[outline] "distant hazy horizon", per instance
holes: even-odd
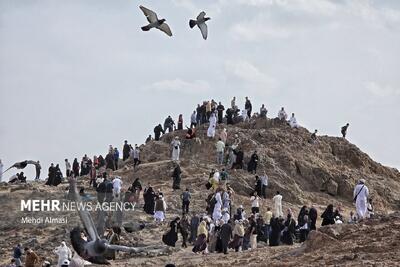
[[[228,107],[232,97],[237,96],[239,108],[244,108],[244,96],[249,96],[256,112],[263,103],[268,108],[268,117],[275,117],[280,107],[284,106],[288,113],[295,112],[298,122],[309,130],[318,129],[320,135],[340,136],[340,126],[349,121],[348,140],[358,146],[374,160],[386,166],[400,168],[400,161],[397,154],[400,149],[400,77],[398,73],[400,66],[400,1],[328,0],[227,0],[203,1],[179,0],[157,1],[106,0],[66,1],[2,0],[0,5],[0,155],[5,169],[14,163],[25,159],[40,160],[42,164],[42,178],[46,177],[50,162],[59,163],[64,172],[64,159],[80,158],[85,154],[91,156],[106,153],[109,143],[121,149],[125,138],[132,144],[143,143],[156,124],[162,123],[169,114],[176,120],[181,112],[184,116],[185,124],[189,124],[190,114],[198,103],[212,98]],[[165,17],[173,32],[172,39],[156,29],[144,33],[139,29],[148,22],[139,9],[140,4],[156,11],[161,19]],[[198,29],[189,29],[188,20],[197,16],[202,9],[210,16],[208,40],[204,42]],[[33,177],[33,167],[24,171]],[[14,171],[2,178],[6,181]]]

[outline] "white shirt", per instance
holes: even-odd
[[[225,145],[223,141],[219,140],[216,144],[216,148],[217,152],[224,152],[225,149]]]
[[[197,122],[196,118],[196,116],[197,118],[196,113],[192,113],[191,118],[191,123],[196,123]]]
[[[263,175],[262,177],[261,175],[261,180],[263,185],[266,186],[268,186],[268,176],[267,175]]]
[[[113,179],[112,184],[113,182],[113,187],[116,188],[120,188],[122,187],[122,183],[121,179],[120,179],[116,177],[116,178]]]
[[[66,170],[71,170],[71,166],[70,162],[66,161],[68,162],[65,162],[66,168]]]
[[[133,158],[135,159],[139,159],[140,151],[138,148],[135,148],[133,151]]]
[[[258,196],[254,197],[256,196],[252,196],[251,199],[252,203],[251,206],[254,207],[259,207],[259,200],[260,198]]]

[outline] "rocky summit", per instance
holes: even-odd
[[[341,137],[319,136],[316,143],[310,143],[310,132],[304,128],[293,129],[279,120],[258,118],[249,122],[218,126],[217,133],[225,127],[228,133],[228,145],[238,138],[245,155],[244,162],[248,162],[252,152],[257,151],[259,156],[258,173],[265,171],[268,175],[267,199],[263,199],[260,206],[261,214],[265,212],[267,207],[272,207],[271,199],[277,190],[283,195],[284,210],[291,208],[297,218],[298,211],[304,205],[315,204],[320,215],[328,204],[341,206],[345,217],[354,210],[353,189],[358,179],[365,179],[374,202],[376,216],[358,223],[318,227],[318,231],[312,231],[305,243],[288,246],[269,247],[260,241],[257,249],[240,252],[231,252],[227,255],[217,254],[198,255],[191,252],[192,246],[181,248],[179,239],[176,248],[168,248],[155,252],[132,254],[122,252],[117,254],[116,260],[111,261],[111,266],[163,266],[169,262],[179,266],[369,266],[398,266],[400,261],[400,216],[397,212],[400,208],[400,174],[398,170],[384,166],[374,161],[353,144]],[[189,188],[192,194],[191,213],[205,214],[206,198],[209,193],[205,186],[211,169],[222,169],[216,163],[215,143],[218,139],[207,138],[207,125],[201,125],[196,131],[197,139],[185,139],[186,131],[177,131],[163,135],[160,141],[152,141],[140,147],[142,163],[135,170],[131,159],[121,164],[120,169],[110,174],[122,177],[124,191],[138,177],[144,186],[150,183],[154,188],[162,191],[167,204],[166,224],[155,224],[153,217],[143,212],[143,197],[134,211],[124,212],[124,229],[121,235],[121,244],[135,246],[162,245],[161,237],[169,228],[167,223],[182,213],[180,196],[182,189]],[[69,231],[80,223],[77,212],[64,211],[35,213],[20,210],[20,199],[64,199],[68,185],[66,181],[57,187],[49,187],[40,182],[12,185],[2,183],[0,187],[0,197],[2,213],[2,222],[0,226],[0,264],[7,264],[12,257],[12,249],[18,243],[31,246],[39,256],[56,263],[56,255],[52,252],[64,239],[70,247]],[[254,189],[255,175],[243,170],[229,170],[231,186],[234,190],[233,211],[240,204],[250,213],[250,195]],[[182,143],[180,159],[182,174],[181,190],[172,191],[172,167],[170,143],[178,135]],[[49,217],[67,218],[67,222],[39,223],[22,223],[23,218],[34,218],[39,216],[44,218]],[[89,185],[89,177],[79,177],[78,184],[86,188],[86,192],[95,198],[96,193]],[[127,231],[128,227],[134,228],[138,224],[145,224],[144,230]]]

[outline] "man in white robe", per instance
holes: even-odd
[[[113,185],[113,189],[114,195],[117,199],[118,198],[120,194],[122,186],[122,181],[119,176],[117,176],[113,179],[112,183]]]
[[[215,195],[215,201],[216,201],[213,212],[212,216],[214,221],[221,219],[222,215],[222,202],[221,193],[219,192],[218,191]]]
[[[298,128],[299,126],[295,117],[295,115],[293,112],[292,115],[289,121],[289,123],[292,129],[293,128]]]
[[[54,249],[54,254],[55,252],[58,256],[58,260],[57,267],[60,267],[63,263],[65,260],[69,260],[72,256],[72,254],[71,250],[67,247],[65,242],[63,241],[60,246]]]
[[[275,217],[283,217],[282,206],[282,194],[281,196],[278,190],[276,194],[272,199],[274,204],[274,213]]]
[[[215,136],[217,121],[217,119],[215,113],[212,113],[209,120],[209,127],[207,132],[207,136],[211,138],[214,138]]]
[[[179,161],[180,151],[181,141],[180,143],[179,138],[177,135],[174,140],[171,142],[172,150],[172,160],[175,161]]]
[[[369,191],[367,186],[365,185],[365,181],[364,179],[360,179],[360,180],[356,186],[355,186],[353,194],[353,197],[356,203],[356,210],[358,215],[360,219],[366,218],[367,216],[367,209],[368,205],[367,200],[369,195]]]
[[[287,115],[284,109],[284,107],[282,107],[278,114],[278,118],[283,121],[287,119]]]

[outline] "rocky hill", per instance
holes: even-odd
[[[363,265],[364,261],[374,262],[372,247],[363,249],[367,246],[384,245],[384,250],[379,249],[380,255],[389,256],[387,263],[400,262],[399,243],[394,242],[400,233],[398,215],[386,215],[400,208],[400,174],[398,170],[386,167],[373,161],[369,156],[343,138],[319,136],[316,144],[309,143],[310,132],[305,128],[292,129],[284,123],[274,120],[257,119],[247,123],[241,123],[230,126],[224,125],[228,132],[228,143],[232,143],[235,135],[239,138],[247,162],[252,152],[256,150],[260,157],[259,172],[266,171],[270,179],[270,184],[267,190],[268,199],[262,202],[261,213],[271,204],[271,198],[277,189],[283,194],[284,208],[292,208],[296,215],[301,205],[315,203],[321,212],[329,203],[341,205],[346,215],[353,209],[352,196],[354,185],[361,178],[365,179],[373,197],[376,209],[383,217],[356,225],[347,225],[340,228],[324,227],[319,232],[312,234],[306,244],[289,247],[283,246],[275,248],[266,247],[240,253],[232,253],[227,256],[218,255],[196,256],[187,249],[176,248],[168,250],[165,255],[131,255],[120,253],[111,266],[161,266],[170,261],[182,266],[191,266],[262,265],[266,259],[274,266],[309,265],[340,264],[353,261],[358,265]],[[205,199],[208,193],[205,187],[211,168],[221,169],[215,162],[215,141],[206,137],[207,125],[199,127],[197,131],[198,140],[184,140],[185,131],[177,131],[163,136],[160,141],[152,141],[141,147],[142,164],[134,171],[132,162],[128,160],[114,174],[123,177],[125,190],[135,178],[139,177],[144,185],[150,182],[155,189],[159,189],[164,193],[168,206],[167,217],[168,221],[181,214],[180,191],[172,191],[172,163],[170,159],[170,142],[176,135],[180,136],[182,144],[181,150],[182,188],[190,188],[193,198],[191,205],[192,211],[203,214],[205,207]],[[54,260],[55,256],[50,251],[63,240],[68,240],[68,231],[80,222],[76,214],[60,213],[59,216],[68,216],[68,223],[63,225],[51,224],[32,225],[20,223],[21,217],[30,215],[19,210],[20,199],[63,199],[66,184],[53,188],[46,187],[40,183],[34,182],[28,185],[0,185],[0,194],[2,221],[0,228],[0,263],[5,263],[11,254],[12,246],[19,242],[31,244],[40,255]],[[135,211],[126,213],[124,222],[146,222],[145,230],[133,233],[123,232],[121,242],[128,245],[161,244],[161,234],[168,229],[167,225],[157,225],[153,223],[152,217],[143,213],[140,205]],[[254,187],[255,178],[244,169],[230,172],[232,186],[236,193],[234,201],[235,206],[242,204],[249,210],[250,204],[249,195]],[[94,191],[88,187],[88,178],[82,177],[79,182],[88,188],[86,192],[95,195]],[[366,233],[372,234],[366,239],[362,238]],[[333,244],[334,252],[329,249]],[[392,241],[386,242],[388,237]]]

